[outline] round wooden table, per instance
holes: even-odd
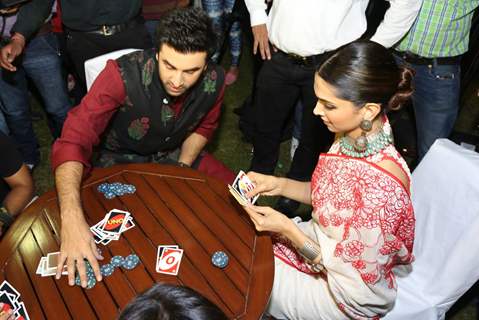
[[[256,233],[246,214],[229,193],[226,185],[191,169],[153,164],[129,164],[94,170],[91,177],[84,182],[82,188],[82,199],[87,222],[92,225],[100,221],[109,210],[116,209],[130,211],[137,226],[123,233],[118,241],[112,241],[107,246],[99,245],[105,259],[100,264],[108,263],[113,255],[125,256],[134,253],[141,259],[141,264],[131,271],[120,268],[90,289],[69,286],[65,275],[58,281],[51,277],[41,277],[35,273],[41,257],[59,250],[60,240],[60,219],[55,190],[45,193],[26,209],[10,228],[0,243],[0,282],[6,279],[18,290],[32,319],[115,319],[121,310],[131,299],[157,282],[164,282],[188,286],[198,291],[215,303],[232,319],[259,319],[270,297],[274,273],[274,264],[271,240],[269,236]],[[176,244],[185,251],[177,277],[155,272],[157,246]],[[96,189],[103,182],[116,182],[132,184],[136,187],[136,193],[108,199]],[[229,257],[229,265],[224,269],[215,268],[211,262],[211,255],[218,250],[225,251]]]

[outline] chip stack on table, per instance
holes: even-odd
[[[102,265],[100,268],[100,271],[103,277],[107,277],[112,275],[114,273],[115,269],[121,267],[127,270],[131,270],[138,266],[140,260],[138,256],[134,254],[131,254],[126,257],[119,256],[114,256],[110,261],[110,263]],[[85,261],[86,268],[87,282],[87,289],[93,288],[96,284],[96,278],[93,269],[89,263]],[[79,286],[81,285],[81,281],[79,276],[77,273],[75,280],[75,284]]]
[[[228,265],[229,259],[226,253],[222,251],[216,251],[212,256],[211,261],[212,259],[212,264],[217,267],[222,269],[226,267]]]
[[[116,183],[104,183],[100,184],[97,188],[98,191],[104,194],[105,198],[109,199],[113,199],[117,196],[121,196],[127,194],[132,194],[136,192],[136,188],[134,185],[115,182]]]

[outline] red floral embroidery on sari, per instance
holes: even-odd
[[[329,153],[321,156],[312,177],[312,193],[313,217],[322,232],[337,242],[333,256],[351,265],[358,272],[365,283],[372,285],[380,281],[385,281],[390,289],[395,289],[393,267],[398,264],[409,264],[413,261],[412,251],[414,236],[414,217],[412,205],[408,192],[398,180],[374,164],[386,159],[397,162],[407,174],[409,170],[392,145],[378,154],[366,159],[358,159]],[[275,238],[274,251],[276,256],[303,272],[313,273],[308,264],[284,238]],[[337,150],[337,146],[333,146],[331,150]]]

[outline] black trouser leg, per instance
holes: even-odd
[[[117,50],[130,48],[147,49],[152,47],[151,39],[144,25],[140,23],[139,24],[116,34],[107,36],[96,34],[67,30],[67,50],[75,67],[77,73],[84,87],[86,82],[85,77],[84,62],[89,59]]]
[[[294,66],[288,61],[277,54],[273,54],[272,60],[266,61],[263,64],[258,75],[253,108],[255,125],[253,141],[254,152],[250,170],[266,174],[273,174],[278,158],[282,131],[287,120],[290,116],[296,101],[299,96],[300,92],[299,88],[293,76],[293,72]]]
[[[313,114],[314,108],[317,102],[317,98],[314,92],[314,72],[312,76],[301,88],[301,96],[303,104],[303,110],[300,143],[296,151],[289,171],[287,175],[290,178],[301,181],[310,181],[312,173],[318,161],[319,154],[322,152],[327,152],[334,139],[334,134],[327,129],[320,117]]]

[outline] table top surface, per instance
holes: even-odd
[[[129,164],[94,170],[92,176],[82,184],[82,199],[87,222],[92,225],[101,220],[110,209],[126,210],[132,214],[136,226],[122,234],[119,240],[110,242],[107,246],[99,245],[105,259],[100,265],[108,263],[114,255],[126,256],[133,253],[139,255],[141,264],[132,270],[116,269],[114,273],[90,289],[83,289],[79,286],[69,287],[66,275],[57,281],[52,277],[41,277],[35,273],[41,257],[59,250],[60,240],[60,220],[56,194],[53,190],[44,194],[25,210],[8,231],[0,243],[0,281],[8,280],[20,293],[31,319],[115,319],[123,307],[134,297],[158,282],[163,282],[189,286],[204,295],[216,304],[232,319],[258,319],[266,306],[272,287],[274,272],[274,264],[271,240],[269,236],[256,233],[246,214],[229,193],[226,185],[191,169],[153,164]],[[155,272],[158,245],[176,245],[185,250],[177,277]],[[103,182],[133,184],[136,188],[136,193],[108,199],[96,189]],[[229,255],[229,264],[224,270],[211,265],[211,255],[220,249]]]

